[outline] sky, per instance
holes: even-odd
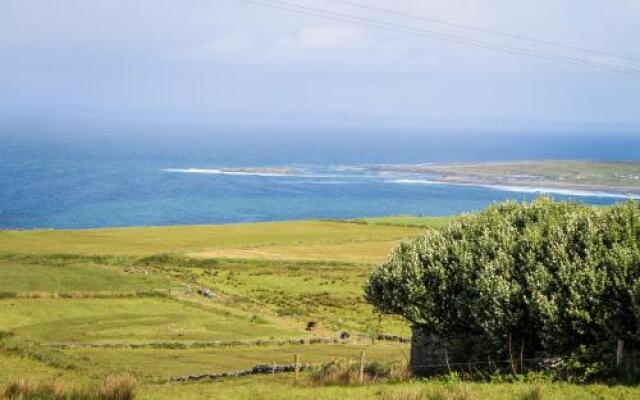
[[[534,130],[552,127],[575,130],[609,129],[640,133],[640,75],[627,75],[594,68],[517,55],[425,37],[280,10],[236,0],[93,0],[3,0],[0,4],[0,115],[6,121],[119,121],[125,126],[147,120],[200,120],[232,127],[323,126],[442,126],[462,131],[482,126]],[[394,11],[523,36],[640,59],[640,1],[631,0],[543,0],[526,2],[509,0],[353,0]],[[553,55],[640,69],[640,61],[625,60],[525,42],[514,39],[356,7],[328,0],[287,0],[294,4],[337,12],[422,32],[428,31],[457,37]]]

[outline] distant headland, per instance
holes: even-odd
[[[640,198],[640,162],[564,161],[518,161],[474,163],[424,164],[379,165],[368,167],[373,171],[384,174],[401,174],[405,176],[404,182],[431,184],[453,184],[492,187],[504,190],[531,192],[541,192],[562,193],[567,195],[584,194],[622,196],[633,198]]]

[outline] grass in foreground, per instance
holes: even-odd
[[[293,376],[289,374],[272,376],[261,376],[206,383],[168,385],[146,385],[141,388],[140,398],[159,400],[231,399],[238,400],[342,400],[346,399],[353,400],[634,400],[640,398],[640,389],[633,387],[593,385],[582,385],[551,383],[463,383],[439,381],[412,381],[395,384],[382,383],[359,386],[316,386],[304,381],[297,385],[293,385]]]
[[[137,383],[134,378],[128,375],[116,375],[106,377],[96,385],[89,387],[84,387],[66,384],[55,380],[41,381],[37,381],[26,379],[21,379],[13,381],[7,384],[3,393],[0,393],[0,399],[5,400],[132,400],[136,397]]]
[[[199,400],[203,399],[230,400],[288,400],[292,399],[307,400],[502,400],[634,400],[640,397],[640,389],[636,387],[567,384],[540,382],[492,383],[464,383],[453,381],[408,381],[401,383],[384,383],[344,386],[340,385],[320,386],[311,382],[309,374],[303,374],[298,384],[294,384],[293,374],[279,374],[230,379],[211,382],[189,383],[141,384],[135,389],[136,399],[171,400]],[[91,399],[98,400],[129,400],[134,397],[75,397],[79,400]],[[58,381],[54,383],[65,393],[70,393],[71,389],[79,386]],[[43,397],[14,397],[10,400],[43,400]],[[39,380],[30,380],[22,384],[28,387],[39,386]],[[21,384],[13,380],[14,384],[6,385],[0,391]],[[72,397],[45,398],[45,400],[68,399]],[[84,386],[92,387],[91,383]]]

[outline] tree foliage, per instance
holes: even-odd
[[[504,347],[506,342],[526,343],[528,349],[556,354],[565,354],[586,346],[607,345],[620,339],[630,344],[640,343],[640,203],[631,201],[610,207],[597,207],[542,198],[527,204],[512,202],[492,205],[481,213],[464,216],[441,231],[428,231],[416,239],[403,241],[382,265],[371,274],[365,288],[365,298],[383,313],[400,314],[413,323],[424,325],[435,333],[448,337],[460,335],[477,335],[495,348]]]

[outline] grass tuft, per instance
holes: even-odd
[[[399,363],[382,363],[375,361],[369,362],[365,364],[362,382],[360,380],[360,368],[359,364],[347,359],[342,359],[325,364],[311,374],[311,380],[312,384],[322,386],[347,386],[380,382],[400,382],[406,380],[410,377],[409,371],[405,362]]]
[[[95,387],[87,389],[78,386],[65,384],[57,380],[37,381],[26,379],[20,379],[12,381],[5,386],[4,391],[0,393],[0,400],[131,400],[135,399],[136,393],[137,383],[135,379],[129,375],[123,374],[107,377]]]
[[[542,390],[541,386],[536,385],[526,389],[520,396],[520,400],[542,400],[543,396],[542,395]]]
[[[125,374],[120,374],[118,375],[108,376],[96,387],[93,399],[96,400],[134,400],[136,393],[137,381],[131,375]]]

